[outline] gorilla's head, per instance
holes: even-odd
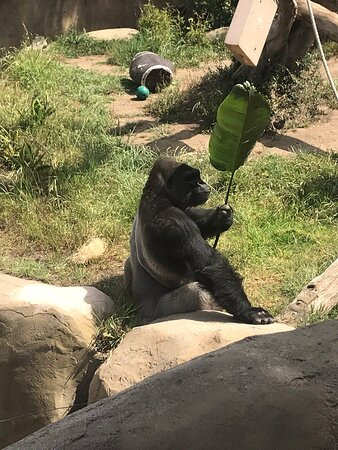
[[[188,207],[200,205],[204,203],[208,200],[210,193],[210,188],[201,178],[199,170],[195,169],[188,165],[183,163],[178,166],[167,181],[167,186],[171,200],[175,206],[181,209],[184,209]]]
[[[150,172],[148,180],[144,188],[141,200],[141,206],[142,212],[149,208],[153,211],[153,205],[157,205],[162,204],[169,200],[170,203],[183,210],[188,207],[200,205],[206,202],[210,193],[210,189],[206,183],[200,178],[200,171],[186,164],[178,162],[174,159],[161,156],[155,162]]]

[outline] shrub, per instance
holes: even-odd
[[[53,45],[55,49],[61,52],[66,56],[72,58],[85,55],[92,55],[103,54],[109,49],[110,43],[109,41],[95,39],[88,35],[85,30],[79,31],[74,28],[70,28],[66,33],[58,38]]]
[[[220,43],[212,43],[207,39],[206,32],[210,27],[207,21],[198,17],[191,18],[185,23],[183,19],[174,10],[167,8],[160,9],[149,3],[144,6],[139,21],[139,29],[140,33],[128,41],[115,41],[112,43],[108,53],[110,63],[128,67],[135,54],[142,51],[152,51],[174,62],[177,66],[182,67],[196,66],[201,62],[212,58],[224,56],[227,52],[224,44]]]
[[[278,66],[270,67],[260,76],[252,80],[259,91],[265,95],[271,106],[271,129],[276,129],[307,126],[319,112],[320,105],[325,101],[329,100],[329,93],[327,85],[319,74],[318,67],[318,62],[315,55],[309,54],[299,63],[296,71],[292,73],[283,67]],[[192,84],[187,90],[181,91],[176,87],[172,86],[162,92],[158,99],[151,103],[148,108],[150,113],[164,120],[179,120],[183,118],[201,124],[203,128],[209,129],[214,123],[218,107],[234,86],[233,77],[238,67],[235,63],[230,66],[210,71],[196,84]]]
[[[201,17],[208,20],[212,29],[227,26],[230,24],[236,6],[238,2],[234,0],[192,0],[192,9]]]

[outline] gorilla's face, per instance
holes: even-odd
[[[204,203],[208,200],[210,193],[210,187],[201,179],[199,170],[193,168],[185,164],[181,164],[175,171],[168,181],[166,186],[169,188],[170,196],[175,206],[179,207],[180,209],[184,209],[188,207],[200,205]]]

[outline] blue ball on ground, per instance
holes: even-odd
[[[136,95],[139,100],[146,100],[148,97],[150,93],[148,88],[145,86],[139,86],[136,91]]]

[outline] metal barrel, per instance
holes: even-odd
[[[153,93],[158,91],[162,87],[169,85],[173,78],[175,68],[173,63],[152,52],[144,51],[136,54],[131,63],[129,72],[131,78],[136,84],[145,86]]]

